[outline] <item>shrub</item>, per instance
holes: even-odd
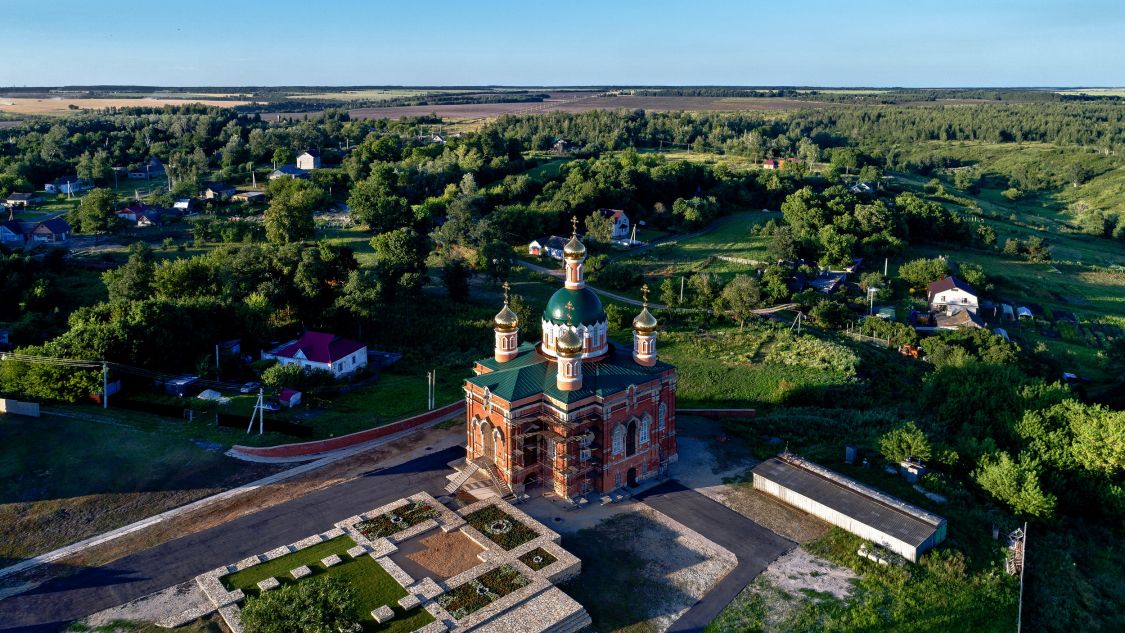
[[[926,436],[917,426],[914,422],[909,422],[900,427],[887,432],[879,440],[880,451],[887,460],[897,463],[901,462],[911,457],[927,460],[931,457],[932,451],[930,444]]]
[[[979,485],[999,500],[1010,506],[1016,513],[1041,519],[1049,519],[1053,514],[1056,502],[1055,496],[1045,492],[1040,485],[1039,474],[1033,465],[1023,460],[1015,461],[1005,451],[982,457],[979,468],[972,473]]]
[[[248,599],[241,612],[241,622],[246,633],[290,633],[297,630],[306,633],[336,633],[349,630],[355,622],[353,614],[356,610],[356,597],[354,588],[346,581],[333,576],[323,576],[283,587]]]

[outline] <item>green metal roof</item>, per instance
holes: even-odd
[[[512,402],[542,393],[562,402],[573,402],[595,395],[603,397],[626,390],[631,385],[638,385],[655,379],[673,366],[660,362],[651,368],[638,365],[632,358],[630,348],[612,344],[610,354],[597,362],[583,360],[583,388],[573,391],[560,391],[556,385],[557,363],[538,354],[531,343],[523,343],[519,349],[519,356],[505,363],[498,363],[492,358],[477,361],[492,372],[468,378],[468,382],[482,388],[488,388],[490,392],[507,401]]]
[[[544,318],[556,324],[582,325],[590,325],[607,320],[601,302],[596,293],[585,287],[578,290],[573,290],[562,288],[555,292],[550,299],[544,312]],[[567,303],[572,303],[571,319],[567,318]]]

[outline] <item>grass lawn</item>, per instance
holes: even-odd
[[[289,571],[306,564],[312,571],[311,578],[323,575],[333,575],[346,581],[356,590],[357,600],[355,617],[363,626],[365,632],[408,633],[434,620],[422,607],[406,612],[396,603],[408,593],[368,555],[353,560],[345,552],[356,544],[350,537],[342,536],[223,577],[221,581],[229,590],[240,589],[251,599],[260,593],[256,583],[271,577],[277,577],[283,585],[301,582],[293,579]],[[371,611],[383,605],[392,606],[396,618],[383,625],[376,624],[370,615]],[[333,554],[338,554],[344,561],[331,568],[326,568],[318,561]]]
[[[665,242],[638,253],[628,253],[615,260],[621,263],[639,268],[646,276],[665,276],[699,272],[715,273],[726,280],[739,273],[748,273],[755,269],[754,265],[718,260],[718,256],[760,261],[767,258],[766,250],[769,241],[767,237],[750,235],[751,226],[762,223],[771,218],[779,218],[780,214],[754,211],[736,213],[722,220],[714,229],[696,237]]]
[[[144,426],[121,422],[119,418],[83,415],[100,410],[92,407],[65,407],[66,417],[48,414],[38,419],[12,415],[0,416],[0,566],[101,533],[280,470],[278,466],[245,463],[222,455],[222,445],[209,445],[188,429],[177,429],[178,421],[157,419]]]
[[[678,405],[686,408],[717,406],[721,407],[758,406],[783,403],[800,392],[847,384],[848,376],[832,371],[796,366],[765,364],[763,360],[780,333],[770,324],[749,324],[741,334],[737,328],[723,328],[705,332],[683,331],[669,331],[661,334],[658,350],[662,359],[677,366],[679,376],[677,398]]]
[[[311,396],[303,399],[304,403],[293,410],[285,409],[279,412],[267,412],[267,417],[299,423],[314,428],[315,437],[333,437],[377,427],[426,410],[426,389],[425,370],[408,373],[384,372],[375,383],[327,400],[317,400]],[[462,397],[461,389],[467,367],[438,367],[438,389],[435,397],[437,406],[443,406]],[[248,424],[257,395],[233,395],[231,403],[223,408],[224,412],[246,417]],[[290,440],[277,439],[271,443],[284,443]]]
[[[316,239],[323,240],[338,246],[347,246],[352,248],[358,263],[362,266],[371,266],[374,259],[374,251],[370,243],[373,234],[369,231],[362,227],[339,228],[335,227],[322,226],[316,230]]]

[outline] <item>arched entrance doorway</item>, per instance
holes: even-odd
[[[627,472],[627,485],[630,487],[635,487],[638,485],[637,478],[637,470],[634,466],[634,468],[630,468]]]
[[[490,461],[494,460],[495,451],[492,425],[488,421],[483,421],[480,428],[483,456]]]

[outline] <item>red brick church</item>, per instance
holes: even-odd
[[[589,493],[604,493],[657,476],[676,460],[675,416],[676,368],[657,359],[656,342],[657,321],[645,305],[633,321],[632,347],[621,346],[607,338],[608,321],[598,296],[585,285],[583,273],[587,250],[574,233],[564,249],[565,285],[550,298],[542,317],[542,342],[520,341],[518,316],[508,307],[506,285],[504,308],[495,316],[495,348],[493,357],[476,361],[473,377],[466,379],[467,419],[467,459],[488,468],[504,485],[517,492],[535,483],[563,497],[574,498]]]

